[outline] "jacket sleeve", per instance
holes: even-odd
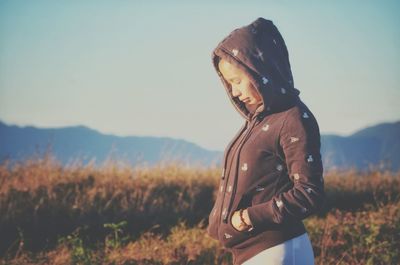
[[[284,154],[288,176],[293,183],[293,187],[286,191],[273,196],[271,200],[255,205],[248,207],[248,215],[254,227],[263,226],[273,223],[280,224],[294,219],[301,220],[317,212],[324,205],[325,198],[323,172],[323,168],[320,151],[320,134],[317,122],[311,112],[307,111],[297,111],[287,115],[284,121],[279,134],[279,141],[280,147]]]

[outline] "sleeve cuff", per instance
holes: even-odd
[[[272,200],[266,202],[248,207],[247,210],[249,218],[254,228],[257,228],[266,226],[269,224],[273,223],[273,222],[273,221]]]

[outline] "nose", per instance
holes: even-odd
[[[232,95],[233,97],[237,97],[237,96],[241,95],[240,91],[236,88],[233,86],[232,87]]]

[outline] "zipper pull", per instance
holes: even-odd
[[[225,177],[225,166],[222,170],[221,179],[224,179]]]

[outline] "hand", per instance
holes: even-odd
[[[241,221],[240,214],[240,210],[238,210],[234,212],[231,219],[231,223],[234,228],[240,231],[243,231],[248,229],[248,226]],[[248,225],[252,225],[247,212],[247,209],[243,210],[243,217],[245,221]]]

